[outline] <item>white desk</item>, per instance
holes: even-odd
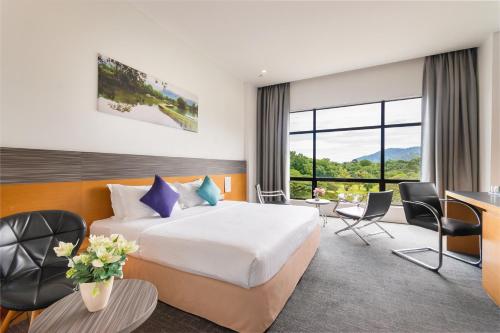
[[[317,209],[318,209],[321,220],[322,218],[323,223],[323,227],[325,227],[328,221],[327,222],[327,217],[326,213],[322,213],[321,210],[321,206],[326,205],[330,203],[330,200],[322,199],[317,200],[315,199],[307,199],[304,201],[308,204],[314,205]]]

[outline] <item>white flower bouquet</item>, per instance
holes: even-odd
[[[96,311],[102,309],[90,310],[97,307],[89,306],[89,303],[99,302],[98,307],[105,307],[110,294],[114,277],[123,278],[123,273],[122,268],[127,259],[127,255],[138,250],[138,246],[135,241],[127,241],[122,235],[114,234],[109,237],[90,235],[89,240],[89,245],[86,251],[75,256],[71,257],[75,245],[71,243],[59,242],[59,246],[54,248],[56,255],[60,257],[66,257],[70,260],[68,264],[69,268],[66,274],[67,278],[74,280],[75,284],[79,284],[82,297],[89,311]],[[104,289],[104,295],[98,300],[89,299],[89,297],[95,298],[102,293],[102,289]]]

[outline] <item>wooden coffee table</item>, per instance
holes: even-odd
[[[100,311],[92,313],[88,311],[83,302],[81,297],[80,292],[75,292],[65,297],[44,310],[32,323],[29,330],[30,333],[49,332],[93,332],[100,333],[105,332],[109,333],[114,332],[130,332],[137,328],[147,320],[153,312],[156,307],[158,296],[157,290],[155,286],[149,282],[141,280],[128,279],[124,280],[115,280],[109,302],[106,308]]]

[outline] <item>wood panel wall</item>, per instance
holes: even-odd
[[[151,185],[155,174],[159,174],[168,182],[187,182],[210,175],[219,187],[224,192],[224,176],[231,176],[232,188],[230,193],[223,193],[226,200],[246,200],[246,161],[234,161],[136,155],[111,154],[8,148],[0,148],[0,216],[4,217],[12,214],[26,211],[50,209],[60,209],[72,211],[82,216],[86,221],[88,226],[94,221],[112,216],[112,211],[109,192],[106,184],[143,185]]]

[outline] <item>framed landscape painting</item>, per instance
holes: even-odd
[[[98,54],[98,101],[97,105],[98,111],[110,114],[194,132],[198,132],[198,98],[192,93],[128,66],[106,56]]]

